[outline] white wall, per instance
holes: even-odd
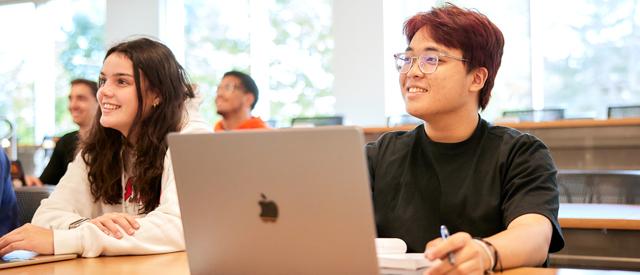
[[[106,5],[105,32],[105,42],[107,48],[133,35],[144,35],[159,38],[160,32],[159,22],[160,18],[160,11],[161,5],[159,0],[107,0]]]
[[[364,126],[377,126],[385,124],[384,63],[383,0],[353,0],[349,1],[333,1],[333,32],[335,44],[333,55],[334,84],[333,91],[336,98],[336,112],[345,116],[347,123]]]
[[[107,0],[106,5],[105,32],[105,47],[108,48],[117,43],[132,37],[139,36],[146,36],[158,39],[170,48],[180,63],[184,63],[185,40],[184,31],[184,0]]]

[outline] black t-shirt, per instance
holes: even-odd
[[[78,131],[74,131],[67,134],[60,138],[56,145],[49,162],[39,178],[44,184],[57,185],[59,181],[66,172],[69,163],[73,161],[79,140]]]
[[[393,237],[403,239],[407,244],[409,252],[423,252],[428,241],[440,237],[440,225],[446,225],[451,233],[463,231],[475,237],[488,237],[506,229],[509,223],[523,214],[536,213],[546,217],[552,222],[553,232],[549,252],[557,252],[565,245],[557,219],[559,200],[556,181],[556,169],[547,147],[535,137],[510,128],[490,125],[481,118],[471,138],[458,143],[440,143],[430,140],[422,124],[413,130],[386,133],[375,142],[366,145],[378,237]]]

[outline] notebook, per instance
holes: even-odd
[[[0,269],[22,266],[44,263],[58,261],[73,259],[78,256],[75,254],[47,255],[38,255],[34,252],[23,250],[17,250],[3,256],[0,262]]]
[[[406,253],[407,247],[406,243],[402,239],[394,238],[377,238],[375,241],[377,253],[378,263],[381,269],[386,269],[395,270],[399,269],[406,270],[416,270],[430,266],[435,263],[427,259],[426,260],[424,253]]]
[[[272,130],[255,130],[207,134],[169,134],[168,139],[180,205],[191,274],[375,274],[379,272],[374,241],[375,230],[362,130],[352,127],[322,127]]]

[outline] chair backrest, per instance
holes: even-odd
[[[612,106],[608,107],[608,118],[621,118],[636,117],[640,117],[640,105],[637,105],[633,106]]]
[[[423,121],[417,118],[407,114],[405,114],[401,115],[391,116],[387,117],[387,127],[393,127],[407,125],[418,125],[423,123]]]
[[[291,124],[292,127],[309,127],[324,126],[339,125],[343,125],[343,116],[323,116],[321,117],[297,117],[292,119]]]
[[[567,170],[559,169],[557,176],[557,180],[560,198],[560,202],[573,203],[600,203],[623,204],[635,204],[640,203],[640,170]]]
[[[519,110],[503,111],[503,117],[513,117],[517,118],[521,121],[549,121],[560,120],[564,119],[564,109],[545,109],[537,110],[530,109],[526,110]]]
[[[49,197],[49,196],[54,190],[55,186],[51,185],[46,185],[41,187],[19,187],[15,189],[18,206],[19,222],[19,226],[20,226],[26,223],[30,223],[35,212],[40,205],[41,200]]]

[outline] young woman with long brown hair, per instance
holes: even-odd
[[[184,241],[176,190],[166,137],[169,132],[206,132],[210,127],[199,117],[196,106],[189,106],[195,95],[183,69],[169,49],[161,43],[145,38],[141,38],[117,44],[107,52],[100,75],[98,98],[100,107],[88,136],[80,143],[80,152],[50,197],[44,200],[34,216],[33,223],[23,226],[0,238],[0,256],[20,248],[44,254],[76,253],[86,257],[105,255],[161,253],[184,250]]]

